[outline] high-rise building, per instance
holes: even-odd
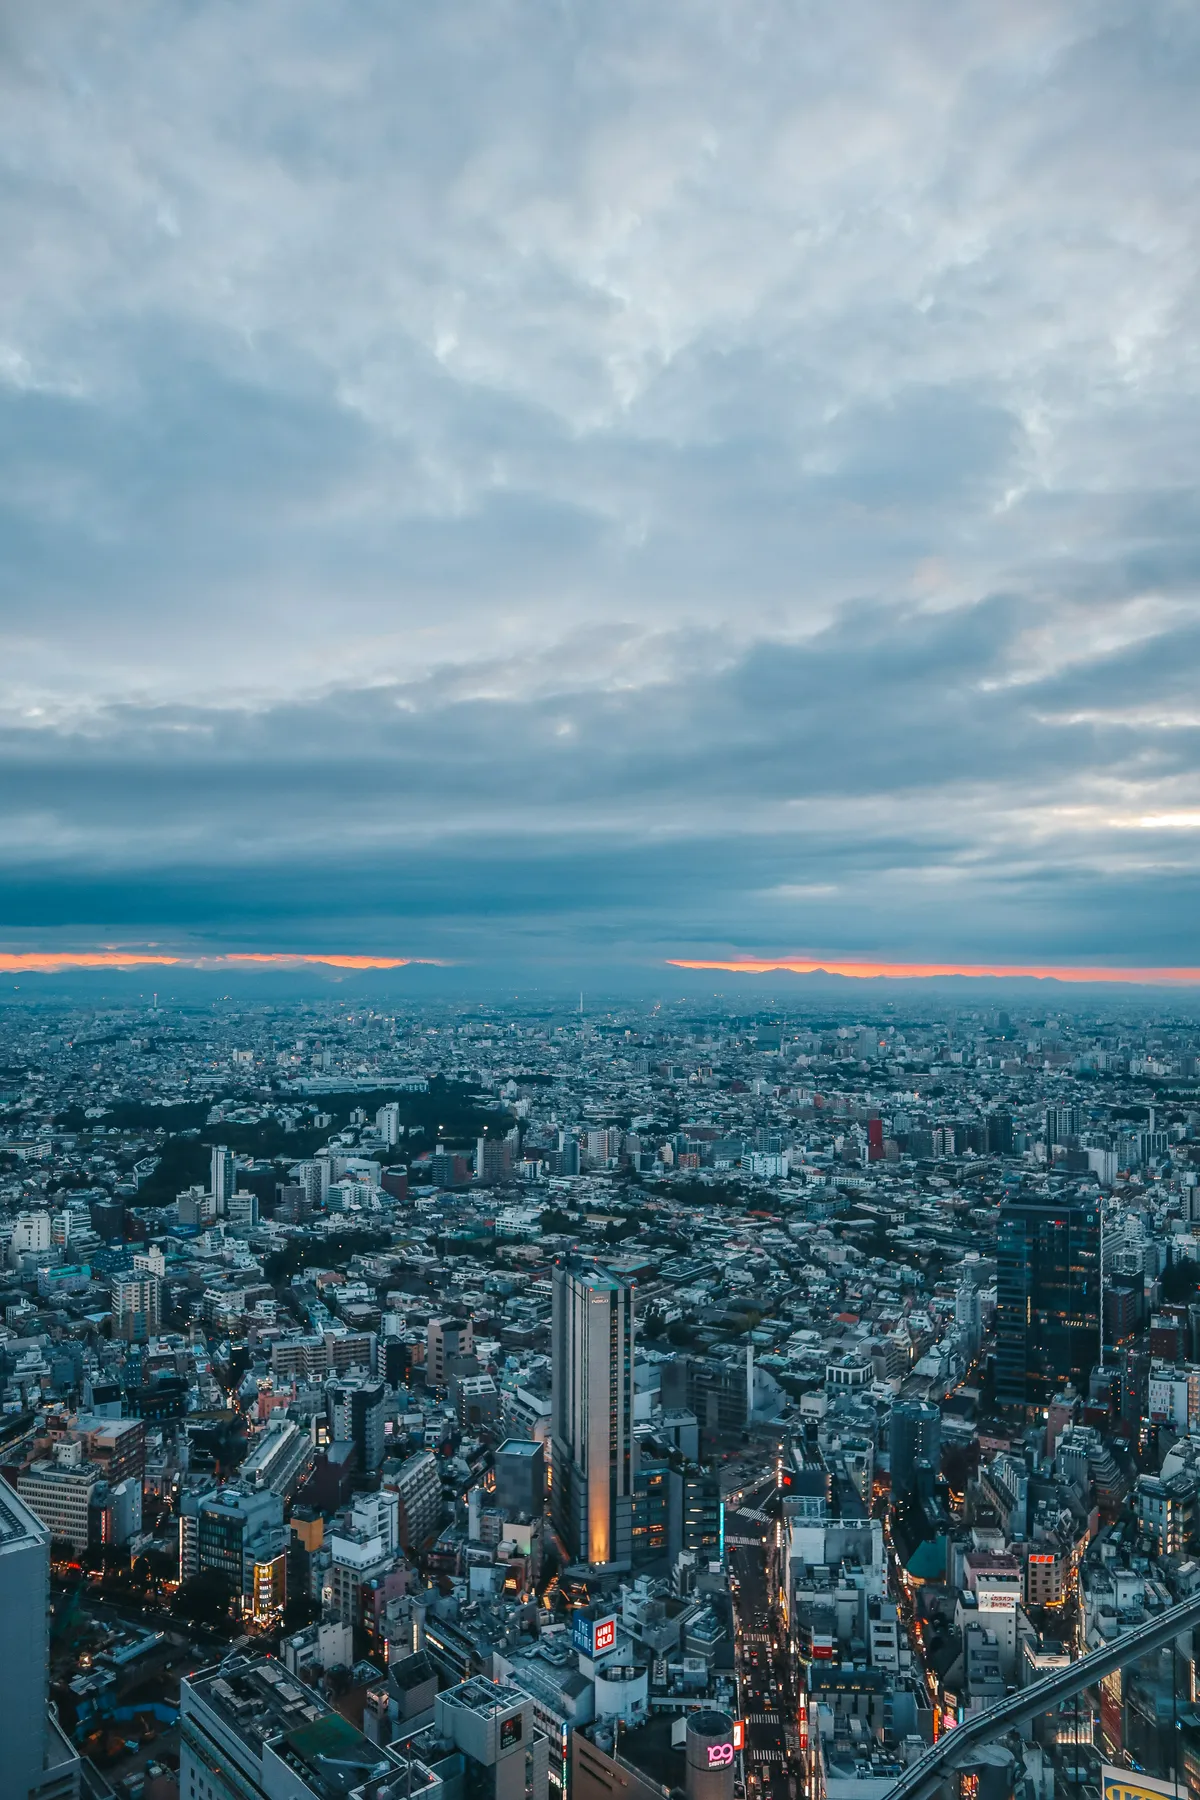
[[[599,1267],[575,1268],[560,1263],[553,1275],[553,1383],[552,1496],[554,1525],[576,1561],[596,1565],[630,1563],[632,1554],[634,1289]]]
[[[429,1180],[442,1189],[469,1185],[471,1175],[469,1157],[443,1147],[437,1150],[429,1160]]]
[[[419,1549],[440,1524],[443,1508],[442,1480],[438,1460],[430,1451],[420,1451],[407,1458],[394,1473],[386,1476],[386,1485],[398,1495],[397,1533],[400,1544],[406,1549]]]
[[[225,1145],[213,1145],[211,1156],[211,1190],[214,1200],[217,1217],[225,1215],[229,1199],[235,1190],[236,1182],[235,1166],[233,1153]]]
[[[331,1161],[327,1155],[300,1162],[291,1172],[295,1182],[303,1191],[306,1202],[311,1208],[320,1208],[324,1203],[332,1177]]]
[[[673,1563],[683,1551],[692,1552],[705,1563],[721,1555],[723,1542],[722,1507],[719,1476],[715,1469],[675,1456],[668,1477],[668,1553]]]
[[[657,1447],[642,1442],[633,1479],[632,1522],[632,1557],[635,1568],[658,1560],[667,1554],[673,1518],[672,1511],[671,1467],[668,1456]]]
[[[376,1129],[379,1139],[390,1147],[395,1147],[399,1140],[400,1122],[400,1110],[398,1102],[390,1102],[381,1107],[376,1114]]]
[[[360,1472],[372,1473],[383,1463],[385,1445],[384,1419],[387,1389],[385,1381],[359,1378],[331,1383],[326,1392],[332,1439],[354,1442]]]
[[[549,1744],[546,1736],[535,1729],[535,1701],[518,1686],[502,1687],[490,1680],[478,1677],[459,1684],[435,1696],[435,1729],[439,1739],[456,1749],[466,1766],[465,1791],[481,1800],[547,1800]]]
[[[1097,1202],[1009,1201],[1000,1211],[997,1247],[996,1396],[1000,1404],[1045,1407],[1068,1380],[1081,1392],[1087,1392],[1088,1376],[1100,1353],[1100,1305],[1099,1210]]]
[[[89,1211],[92,1227],[101,1239],[106,1242],[123,1237],[126,1213],[124,1202],[119,1196],[91,1202]]]
[[[256,1490],[266,1488],[288,1500],[312,1470],[316,1450],[310,1435],[293,1421],[274,1414],[238,1473],[242,1485]]]
[[[1046,1147],[1048,1156],[1055,1145],[1065,1145],[1079,1137],[1082,1129],[1081,1109],[1074,1105],[1048,1108],[1046,1115],[1044,1130]]]
[[[507,1139],[491,1139],[481,1136],[477,1142],[475,1167],[477,1179],[483,1183],[508,1181],[511,1173],[511,1146]]]
[[[986,1150],[991,1154],[1010,1156],[1013,1151],[1013,1121],[1010,1113],[1004,1110],[998,1110],[988,1115],[986,1122],[987,1139]]]
[[[745,1429],[748,1416],[748,1384],[744,1362],[680,1355],[663,1361],[661,1365],[661,1396],[664,1409],[689,1411],[696,1415],[702,1433],[714,1436],[724,1433],[739,1434]]]
[[[957,1287],[955,1297],[955,1324],[957,1329],[964,1334],[973,1349],[977,1348],[982,1330],[982,1302],[979,1288],[969,1279],[965,1279]]]
[[[49,1673],[49,1583],[50,1531],[28,1505],[4,1483],[0,1483],[0,1707],[3,1718],[3,1755],[0,1759],[0,1800],[71,1800],[79,1794],[81,1762],[48,1709]]]
[[[145,1447],[146,1427],[142,1420],[103,1417],[81,1412],[71,1421],[71,1436],[79,1442],[83,1459],[97,1464],[105,1479],[114,1485],[132,1478],[140,1485],[145,1471],[146,1455]]]
[[[166,1257],[160,1245],[151,1245],[147,1251],[134,1253],[133,1268],[135,1272],[148,1272],[162,1279],[166,1277]]]
[[[579,1139],[572,1133],[560,1132],[560,1143],[557,1151],[551,1153],[550,1161],[552,1173],[573,1177],[580,1175],[581,1158]]]
[[[43,1255],[51,1249],[52,1229],[51,1215],[47,1211],[20,1212],[13,1223],[9,1245],[10,1259],[16,1267],[20,1257],[28,1254]]]
[[[540,1440],[508,1438],[495,1451],[495,1504],[508,1520],[526,1517],[539,1518],[543,1513],[545,1490],[544,1445]]]
[[[114,1277],[111,1286],[111,1309],[114,1336],[133,1342],[141,1342],[157,1333],[161,1320],[161,1285],[159,1277],[147,1270]]]
[[[43,1523],[53,1539],[67,1543],[77,1555],[89,1547],[90,1509],[93,1492],[103,1476],[99,1466],[83,1460],[81,1447],[77,1442],[59,1445],[54,1457],[34,1461],[18,1477],[18,1491],[21,1498]]]
[[[473,1352],[473,1328],[470,1318],[439,1317],[429,1320],[426,1330],[426,1386],[440,1388],[446,1386],[451,1364],[455,1358],[470,1357]]]
[[[622,1137],[620,1130],[615,1128],[589,1129],[587,1139],[587,1154],[589,1162],[593,1167],[604,1167],[619,1157]]]
[[[892,1497],[897,1502],[906,1498],[914,1485],[915,1465],[921,1459],[937,1470],[941,1449],[941,1415],[937,1406],[914,1400],[897,1402],[892,1408],[890,1418],[889,1443]]]
[[[254,1192],[239,1190],[227,1196],[226,1210],[231,1226],[244,1229],[252,1229],[259,1224],[259,1196]]]
[[[287,1531],[282,1498],[268,1487],[257,1490],[232,1485],[209,1492],[185,1492],[180,1498],[180,1576],[182,1580],[203,1572],[223,1576],[232,1596],[239,1597],[243,1611],[261,1619],[283,1608],[285,1594]]]

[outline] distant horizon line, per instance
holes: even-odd
[[[1034,980],[1079,985],[1133,985],[1188,988],[1200,986],[1200,966],[1120,966],[1025,963],[927,962],[800,954],[779,957],[669,958],[647,964],[646,968],[663,967],[694,973],[719,972],[737,975],[821,975],[849,981]],[[351,973],[389,972],[414,967],[469,972],[469,962],[424,956],[340,952],[178,950],[152,942],[136,948],[110,944],[93,949],[0,951],[0,975],[61,975],[73,972],[154,970],[207,973],[229,971],[326,969]]]
[[[357,971],[396,969],[412,965],[451,967],[445,960],[425,957],[390,957],[336,953],[261,952],[190,953],[107,948],[95,951],[59,952],[0,952],[0,973],[59,973],[77,969],[129,969],[145,967],[210,970],[242,966],[270,966],[289,967],[322,966]]]
[[[814,958],[748,958],[732,960],[670,958],[667,966],[694,971],[716,971],[739,974],[793,973],[834,975],[857,980],[893,979],[898,980],[935,979],[940,977],[1051,980],[1069,983],[1101,983],[1185,986],[1200,984],[1200,967],[1115,967],[1048,964],[994,964],[881,962]]]

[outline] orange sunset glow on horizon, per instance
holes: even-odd
[[[825,973],[855,979],[915,979],[943,977],[986,978],[1029,978],[1074,983],[1111,983],[1153,985],[1200,985],[1200,967],[1165,968],[1083,967],[1068,965],[1030,965],[886,962],[801,958],[717,960],[668,958],[668,966],[697,971],[716,971],[744,974],[783,972],[802,974]]]
[[[270,966],[289,967],[320,966],[354,971],[395,969],[416,964],[435,966],[447,966],[429,958],[277,952],[233,952],[214,954],[167,953],[153,949],[106,948],[86,951],[46,951],[0,952],[0,973],[58,973],[76,969],[132,969],[142,967],[185,968],[211,970],[241,966]]]

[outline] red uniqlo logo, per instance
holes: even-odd
[[[594,1643],[595,1651],[599,1652],[612,1647],[615,1641],[615,1620],[608,1620],[599,1624],[596,1629]]]

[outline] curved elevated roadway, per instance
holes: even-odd
[[[909,1767],[888,1792],[884,1800],[932,1800],[943,1780],[968,1759],[972,1751],[1068,1700],[1112,1671],[1158,1649],[1200,1621],[1200,1592],[1121,1636],[1122,1637],[996,1704],[943,1735],[930,1751]]]

